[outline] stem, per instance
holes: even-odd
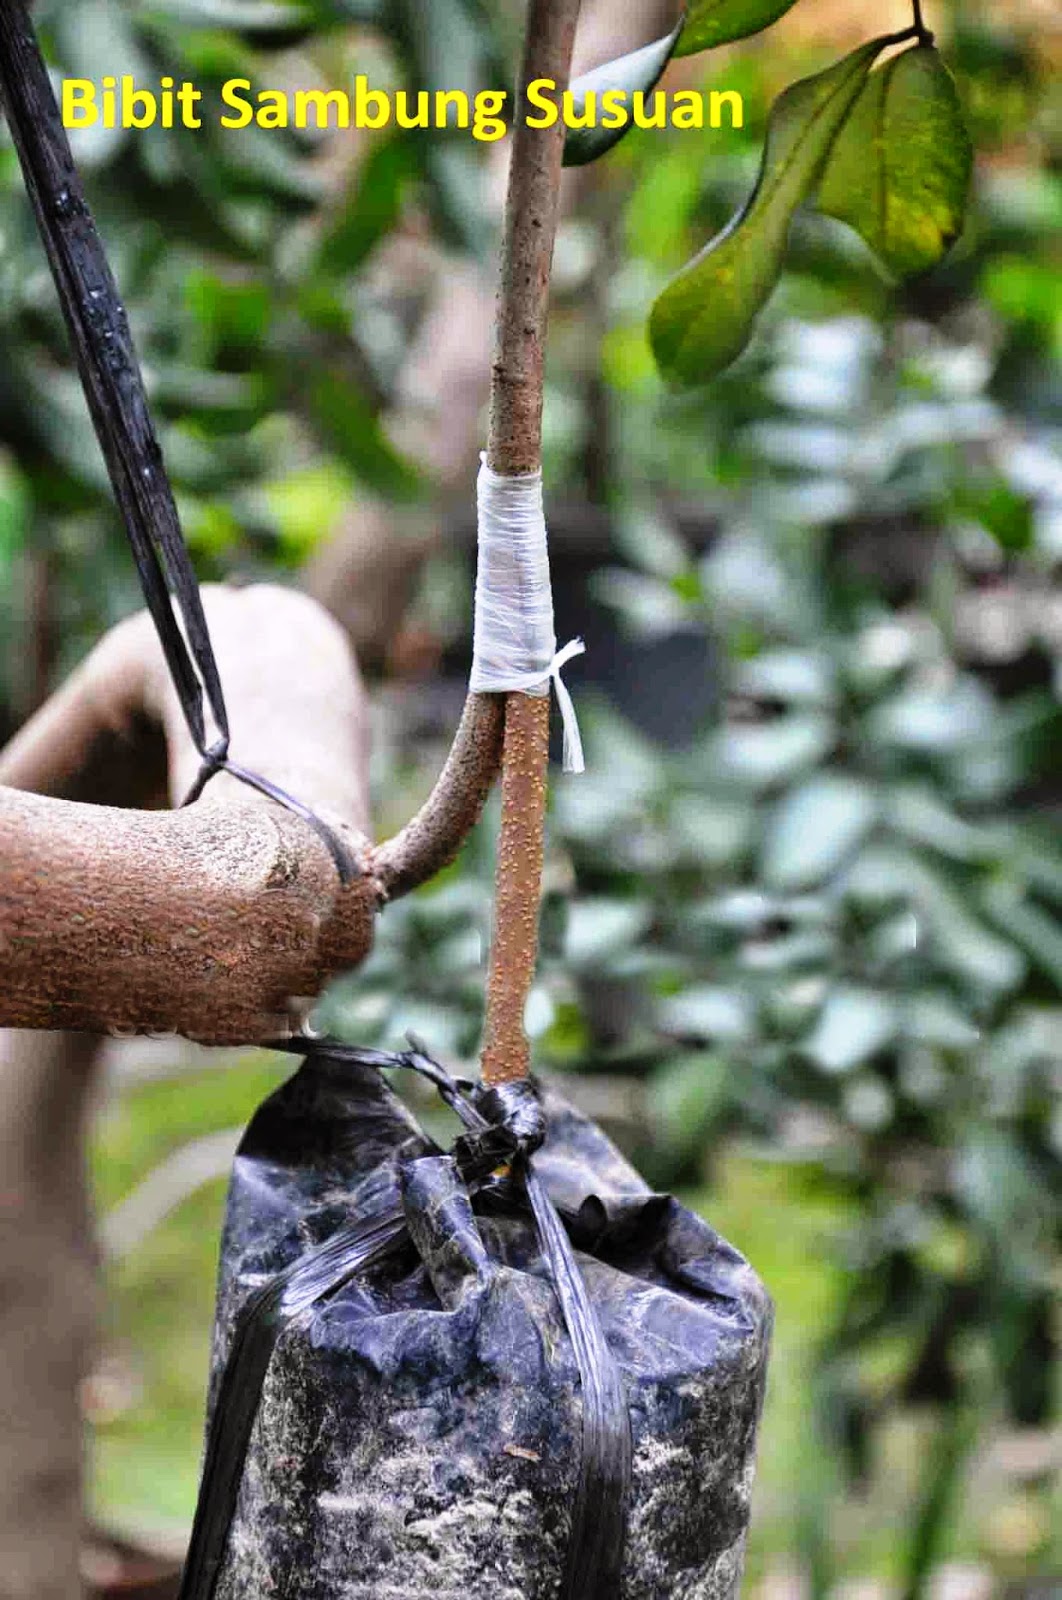
[[[516,693],[507,696],[502,781],[502,815],[496,875],[494,936],[488,984],[482,1067],[484,1081],[496,1084],[527,1076],[530,1069],[530,1049],[523,1028],[523,1015],[534,972],[537,951],[540,890],[544,851],[544,823],[547,791],[546,772],[549,736],[549,698]]]
[[[401,897],[453,861],[466,837],[478,820],[500,765],[505,706],[503,697],[478,692],[467,697],[461,721],[444,769],[430,796],[414,818],[391,839],[376,847],[370,857],[369,870],[387,899]]]
[[[567,87],[580,0],[529,0],[506,205],[493,367],[487,461],[494,472],[511,476],[540,468],[545,334],[565,132],[561,119],[549,130],[526,126],[526,87],[534,79],[551,79],[558,95]],[[529,1047],[523,1031],[523,1011],[535,970],[545,821],[549,696],[506,695],[503,755],[502,813],[496,881],[495,934],[488,977],[482,1071],[485,1082],[496,1084],[525,1076],[529,1070]]]
[[[922,0],[912,0],[913,24],[916,35],[921,42],[932,42],[933,36],[926,26],[922,9]]]

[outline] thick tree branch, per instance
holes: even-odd
[[[365,876],[343,890],[326,847],[303,821],[221,773],[193,807],[173,812],[129,811],[52,796],[107,794],[107,753],[150,750],[160,727],[165,735],[171,796],[183,793],[198,765],[146,616],[118,627],[0,757],[0,861],[0,1025],[95,1030],[175,1031],[209,1043],[265,1040],[291,1028],[291,1000],[315,995],[330,975],[365,958],[380,897],[364,832],[368,812],[366,710],[360,681],[342,631],[312,600],[285,590],[264,586],[243,591],[208,589],[205,602],[232,715],[234,758],[285,786],[343,833],[367,868]]]

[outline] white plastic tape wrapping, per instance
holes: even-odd
[[[558,652],[556,646],[541,472],[514,476],[497,475],[482,458],[477,483],[478,526],[478,560],[475,598],[473,657],[470,687],[473,691],[547,693],[552,680],[561,714],[564,734],[564,771],[584,771],[583,749],[573,702],[560,676],[563,665],[586,649],[581,639],[574,639]]]

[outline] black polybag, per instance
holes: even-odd
[[[206,1464],[182,1599],[400,1600],[728,1600],[738,1594],[770,1324],[770,1302],[747,1261],[672,1197],[652,1194],[598,1128],[553,1093],[518,1087],[514,1100],[456,1085],[420,1052],[394,1058],[320,1047],[252,1119],[234,1163],[222,1244]],[[377,1064],[409,1064],[431,1076],[467,1123],[450,1156],[427,1137],[382,1077]],[[532,1095],[542,1148],[518,1148]]]

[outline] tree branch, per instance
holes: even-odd
[[[491,414],[487,453],[490,466],[502,475],[533,471],[540,465],[544,351],[551,263],[558,214],[564,127],[537,130],[526,127],[526,85],[535,78],[551,78],[561,91],[567,86],[580,0],[529,0],[524,50],[510,164],[491,388]],[[452,859],[465,834],[477,820],[498,768],[507,709],[529,697],[470,695],[446,768],[428,801],[411,823],[375,854],[380,874],[392,894],[406,893]],[[529,989],[537,947],[537,878],[530,919],[523,915],[524,937],[515,943],[506,940],[506,974],[499,974],[494,957],[488,987],[488,1013],[493,1012],[495,1035],[503,990],[522,1009],[519,994]],[[545,798],[544,785],[530,780],[511,787],[508,809],[503,798],[501,859],[513,857],[507,836],[520,836],[536,858],[541,855]],[[526,1050],[522,1062],[504,1067],[492,1052],[491,1072],[520,1076],[526,1069]],[[512,806],[532,806],[519,820],[512,817]],[[514,714],[523,731],[530,713],[524,710]],[[518,734],[521,751],[529,754],[533,743]],[[548,719],[548,700],[536,715]]]
[[[537,952],[540,890],[543,863],[550,705],[548,698],[513,693],[506,697],[505,738],[502,785],[502,817],[497,858],[493,940],[486,998],[486,1012],[481,1067],[484,1080],[494,1085],[526,1076],[530,1069],[530,1051],[522,1021],[534,973]]]
[[[133,811],[80,802],[109,794],[108,756],[124,749],[129,768],[164,735],[171,796],[183,793],[198,764],[148,619],[143,614],[116,629],[0,757],[0,849],[0,1026],[176,1032],[210,1043],[262,1041],[293,1027],[292,1001],[315,996],[332,972],[358,964],[371,947],[374,915],[381,897],[364,831],[368,813],[365,696],[342,631],[313,601],[287,590],[263,586],[242,591],[211,589],[203,594],[234,723],[234,757],[289,789],[345,835],[367,874],[343,890],[325,845],[305,822],[221,773],[194,806],[178,811]]]

